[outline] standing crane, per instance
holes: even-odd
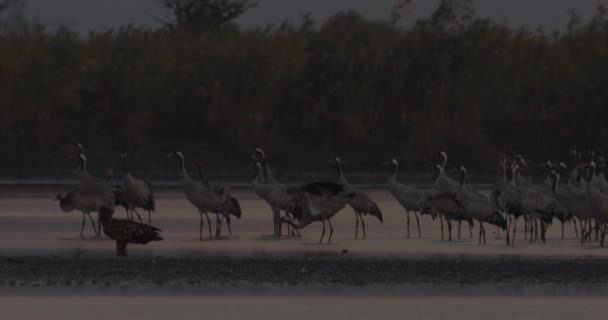
[[[297,229],[301,229],[316,221],[321,221],[323,225],[322,234],[319,243],[322,243],[324,237],[326,232],[325,221],[329,223],[330,232],[328,242],[330,245],[334,229],[331,223],[331,218],[355,197],[356,193],[346,190],[343,185],[332,182],[315,182],[301,186],[288,188],[287,193],[290,197],[291,208],[297,222],[290,217],[282,216],[281,221],[287,223]]]
[[[407,238],[409,239],[410,235],[410,212],[413,212],[416,219],[418,231],[418,237],[421,238],[419,218],[417,213],[426,214],[432,214],[432,208],[430,204],[427,200],[427,193],[424,191],[414,187],[399,183],[397,180],[397,174],[399,163],[394,157],[393,159],[384,163],[384,165],[391,165],[391,173],[388,180],[388,185],[389,191],[393,196],[406,211]]]
[[[146,180],[141,180],[132,176],[127,163],[128,154],[126,152],[121,154],[121,158],[124,171],[121,192],[123,201],[127,203],[130,211],[136,214],[142,223],[141,217],[135,208],[142,208],[143,210],[148,212],[148,225],[151,225],[151,214],[155,209],[155,201],[151,183]]]
[[[360,220],[361,222],[363,234],[363,238],[366,238],[365,221],[364,223],[363,215],[370,215],[376,217],[382,224],[383,220],[382,213],[378,205],[364,192],[351,185],[345,177],[343,173],[341,159],[337,156],[334,160],[338,175],[337,183],[344,186],[345,189],[356,194],[349,203],[355,214],[356,220],[356,227],[355,238],[358,238],[359,222]]]

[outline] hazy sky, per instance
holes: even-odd
[[[28,15],[35,17],[41,22],[52,25],[61,22],[83,31],[128,23],[152,25],[156,23],[151,16],[163,16],[163,11],[156,0],[27,0]],[[608,4],[608,0],[474,0],[479,15],[493,17],[502,21],[509,21],[512,26],[527,25],[533,27],[541,25],[551,29],[565,25],[568,9],[574,8],[585,18],[591,17],[599,4]],[[301,13],[310,12],[316,21],[321,21],[337,11],[347,9],[356,9],[372,19],[387,19],[393,6],[398,0],[261,0],[261,4],[241,18],[239,22],[248,27],[297,19]],[[413,0],[411,19],[427,15],[435,8],[440,0]]]

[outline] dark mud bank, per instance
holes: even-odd
[[[248,286],[252,285],[321,286],[344,285],[353,286],[404,285],[424,285],[441,286],[494,284],[527,285],[601,285],[605,287],[608,283],[608,259],[522,258],[507,257],[503,258],[457,258],[453,257],[427,258],[372,258],[326,257],[245,258],[231,257],[130,257],[126,258],[98,257],[33,256],[29,257],[0,257],[0,287],[106,286],[173,286],[177,285],[196,286]]]

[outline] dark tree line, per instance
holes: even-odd
[[[591,21],[583,21],[573,13],[565,32],[547,32],[513,28],[486,18],[477,17],[468,1],[444,0],[430,17],[418,20],[413,28],[399,28],[399,13],[387,22],[368,21],[355,11],[339,12],[319,26],[305,16],[300,23],[289,23],[252,30],[240,30],[232,20],[257,3],[250,1],[209,0],[205,1],[163,0],[171,14],[161,29],[126,26],[102,32],[93,32],[84,38],[66,27],[52,33],[37,25],[17,29],[4,25],[0,31],[0,152],[17,156],[1,158],[5,169],[47,164],[25,158],[33,153],[58,162],[57,147],[77,140],[100,150],[135,150],[142,154],[157,154],[176,147],[206,155],[221,154],[237,158],[252,144],[262,144],[287,163],[343,153],[373,161],[396,155],[420,166],[439,149],[447,149],[457,161],[491,170],[496,155],[518,152],[537,158],[563,156],[569,148],[602,148],[608,144],[608,16],[602,7]]]

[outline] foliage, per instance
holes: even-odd
[[[570,147],[591,148],[608,144],[608,19],[602,7],[591,21],[581,21],[574,13],[565,32],[549,34],[523,28],[515,29],[475,15],[467,1],[446,1],[428,18],[419,20],[413,28],[401,29],[396,22],[371,22],[355,12],[340,12],[316,28],[308,18],[299,25],[287,23],[258,30],[221,32],[203,29],[196,33],[180,29],[171,32],[127,26],[82,37],[66,28],[53,33],[34,25],[25,32],[4,26],[0,33],[0,144],[4,152],[51,154],[58,146],[77,141],[114,151],[118,149],[164,151],[177,147],[238,154],[256,142],[289,159],[303,159],[347,153],[372,159],[396,156],[421,159],[445,148],[459,160],[485,167],[500,153],[517,152],[540,158],[562,156]]]
[[[160,20],[165,26],[172,30],[177,29],[196,32],[205,31],[223,26],[245,13],[249,9],[257,5],[257,2],[250,0],[159,0],[164,7],[169,10],[172,16],[169,20]]]

